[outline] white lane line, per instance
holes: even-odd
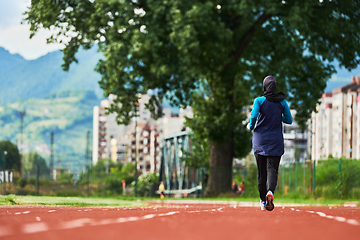
[[[337,216],[328,215],[322,212],[307,211],[305,212],[311,213],[315,213],[321,217],[327,218],[329,219],[333,219],[339,222],[344,222],[352,225],[359,226],[360,224],[357,220],[353,219],[347,219],[343,217]]]
[[[46,231],[53,230],[70,229],[82,227],[89,225],[90,226],[95,226],[113,224],[120,223],[131,222],[150,219],[157,217],[161,217],[174,215],[180,213],[179,211],[175,211],[171,212],[155,214],[150,214],[139,217],[125,217],[114,219],[106,219],[97,221],[89,218],[85,218],[68,221],[60,223],[58,227],[51,229],[49,227],[45,222],[40,222],[25,224],[22,227],[22,233],[26,234]],[[14,235],[14,233],[7,229],[0,226],[0,236]],[[220,211],[224,208],[217,208],[219,209],[198,210],[186,212],[188,213],[211,212]],[[40,217],[36,217],[36,221],[41,221]],[[22,213],[18,212],[17,215]],[[54,211],[56,210],[51,210]]]
[[[23,212],[23,214],[27,214],[31,212],[30,211],[27,211]]]
[[[21,214],[21,212],[16,212],[15,215],[17,215]]]
[[[171,212],[156,214],[150,214],[139,217],[125,217],[114,219],[105,219],[96,221],[95,219],[85,218],[68,221],[59,223],[59,226],[52,229],[51,230],[47,223],[43,222],[39,222],[24,224],[21,228],[21,233],[25,234],[41,232],[52,230],[58,230],[78,228],[86,226],[96,226],[112,224],[120,223],[131,222],[142,220],[153,219],[151,218],[169,216],[176,214],[181,212],[176,211],[175,212]],[[14,234],[10,229],[0,226],[0,237],[5,236],[12,235]],[[41,217],[36,217],[36,220],[39,221]]]
[[[340,222],[345,222],[346,220],[346,218],[342,217],[335,217],[335,221],[336,220]]]
[[[81,218],[83,219],[78,219],[65,222],[62,222],[58,228],[56,229],[69,229],[76,228],[84,226],[89,223],[93,222],[93,220],[88,218]]]
[[[22,232],[25,233],[33,233],[46,231],[50,230],[47,224],[43,222],[39,222],[41,223],[32,223],[24,224],[22,227]]]
[[[47,212],[51,213],[57,211],[55,210],[50,210]]]
[[[350,219],[346,221],[348,222],[346,223],[350,223],[349,224],[358,226],[359,224],[359,222],[354,219]]]

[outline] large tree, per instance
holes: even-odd
[[[243,108],[251,104],[253,97],[262,93],[262,79],[269,74],[275,76],[278,82],[278,89],[286,93],[292,108],[297,111],[296,120],[303,126],[315,107],[326,85],[326,82],[334,71],[333,61],[337,59],[341,66],[351,69],[356,67],[359,62],[360,42],[360,4],[358,0],[219,0],[215,1],[192,0],[33,0],[24,20],[31,24],[32,37],[40,27],[58,31],[47,40],[51,42],[61,41],[66,35],[68,41],[64,50],[64,69],[68,70],[70,64],[76,60],[75,54],[81,46],[86,49],[97,43],[105,58],[99,61],[96,69],[102,76],[100,84],[106,95],[114,94],[118,97],[109,110],[118,113],[119,122],[128,123],[134,112],[139,95],[154,89],[155,95],[151,98],[148,106],[151,110],[165,97],[177,106],[185,106],[193,102],[195,92],[195,117],[190,124],[194,131],[199,131],[210,142],[210,171],[207,192],[215,194],[230,190],[233,157],[242,155],[248,150],[249,134],[245,127],[246,123]]]

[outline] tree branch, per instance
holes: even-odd
[[[255,22],[244,34],[240,40],[235,50],[230,55],[231,62],[224,64],[224,69],[228,68],[231,64],[232,63],[237,62],[243,52],[253,37],[257,29],[273,15],[269,14],[268,14],[264,12]]]

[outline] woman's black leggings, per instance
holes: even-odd
[[[258,188],[261,200],[264,201],[266,200],[266,194],[269,190],[273,192],[273,194],[277,185],[278,175],[279,164],[280,162],[281,156],[265,156],[257,154],[255,154],[255,156],[257,164],[257,176]]]

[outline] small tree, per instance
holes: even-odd
[[[6,170],[12,170],[19,171],[20,169],[20,155],[19,150],[16,145],[12,143],[9,141],[0,141],[0,149],[7,153],[5,155],[4,153],[5,159],[5,166],[4,166]],[[0,153],[0,154],[4,154],[2,153]]]

